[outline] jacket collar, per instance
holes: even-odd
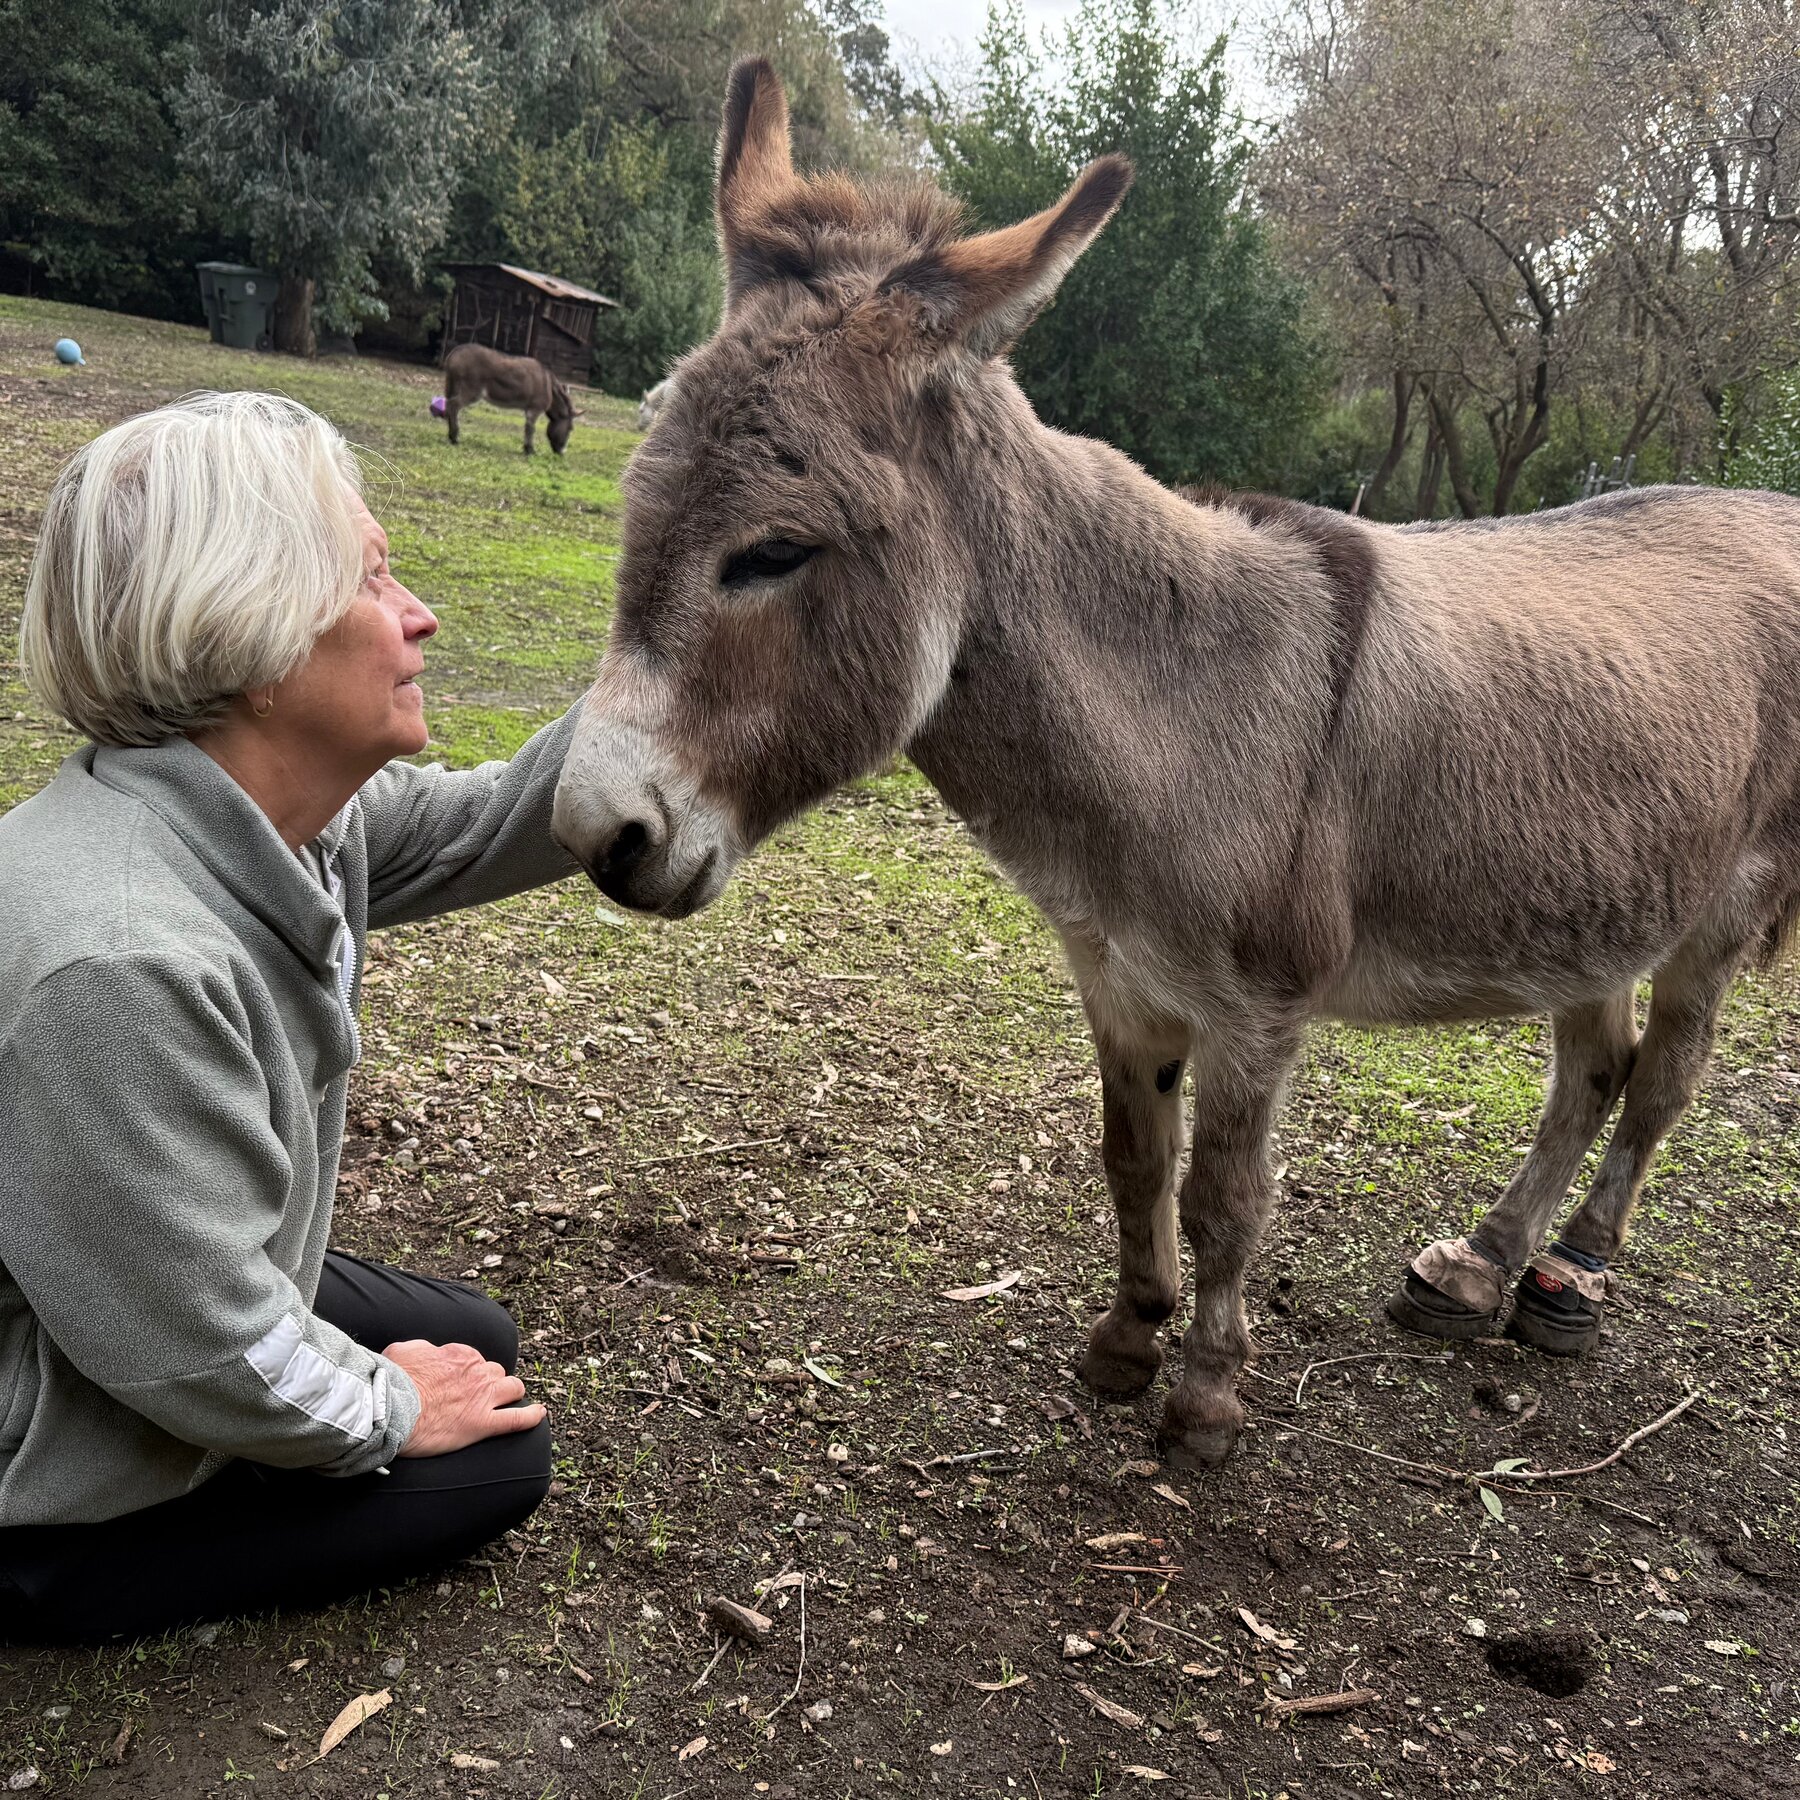
[[[287,942],[321,976],[331,971],[343,915],[248,793],[200,748],[182,736],[148,748],[94,747],[88,754],[94,779],[138,801],[158,815],[234,898]],[[334,854],[348,829],[349,807],[332,820],[318,841]]]

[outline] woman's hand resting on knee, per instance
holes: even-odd
[[[388,1345],[382,1354],[412,1377],[422,1403],[417,1423],[398,1455],[413,1459],[457,1451],[490,1437],[532,1429],[545,1417],[543,1405],[516,1406],[526,1392],[520,1378],[507,1375],[500,1364],[485,1360],[477,1350],[465,1344],[436,1345],[424,1340],[408,1340]]]

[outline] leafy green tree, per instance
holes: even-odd
[[[344,331],[383,311],[373,276],[377,256],[393,258],[419,280],[425,259],[441,242],[460,173],[478,146],[509,131],[515,107],[570,48],[590,8],[581,0],[531,4],[526,0],[209,0],[195,33],[195,60],[179,96],[186,160],[225,214],[247,232],[256,255],[282,277],[275,324],[277,347],[308,354],[312,350],[314,298],[326,326]]]
[[[164,92],[178,74],[198,0],[87,0],[79,6],[49,7],[20,0],[0,2],[0,208],[0,248],[24,262],[51,293],[100,305],[170,316],[190,316],[199,304],[191,263],[220,249],[197,218],[198,191],[177,163],[177,133]]]
[[[1195,53],[1191,6],[1179,0],[1086,0],[1056,51],[1055,80],[1028,41],[1016,0],[990,11],[977,101],[929,127],[947,182],[984,224],[1000,226],[1052,203],[1083,164],[1107,150],[1130,155],[1138,176],[1117,218],[1070,274],[1053,306],[1023,337],[1012,358],[1023,387],[1050,423],[1114,442],[1164,480],[1266,481],[1280,467],[1282,449],[1319,403],[1323,357],[1301,286],[1278,267],[1244,191],[1251,145],[1229,108],[1221,39]]]

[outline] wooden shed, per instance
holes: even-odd
[[[569,384],[588,385],[598,310],[619,305],[615,300],[560,278],[500,263],[452,263],[443,265],[456,281],[445,323],[439,359],[457,345],[475,341],[506,353],[532,356]]]

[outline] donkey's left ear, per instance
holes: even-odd
[[[717,155],[716,208],[730,302],[742,284],[742,264],[760,214],[791,189],[795,181],[791,158],[789,116],[783,86],[765,58],[746,58],[734,65],[729,78]]]
[[[1116,153],[1091,162],[1057,204],[1015,225],[953,242],[893,271],[882,285],[886,291],[904,290],[918,297],[935,335],[953,338],[976,357],[987,358],[1008,349],[1051,298],[1078,257],[1087,249],[1118,208],[1134,177],[1130,160]]]

